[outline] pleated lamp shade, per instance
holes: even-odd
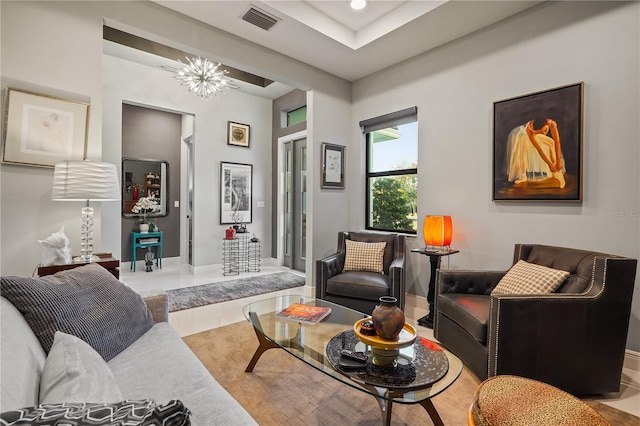
[[[102,162],[82,161],[65,161],[55,165],[52,192],[52,200],[61,201],[119,201],[121,198],[118,178],[116,168],[114,164]]]
[[[450,216],[444,216],[426,215],[423,226],[423,233],[425,244],[428,246],[436,246],[443,247],[450,246],[452,237],[452,222]]]

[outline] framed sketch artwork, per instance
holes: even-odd
[[[220,224],[252,223],[252,165],[227,162],[221,162],[220,193]]]
[[[345,147],[343,146],[326,143],[322,143],[322,153],[321,157],[322,161],[321,167],[322,175],[321,188],[345,189]]]
[[[82,160],[86,158],[86,147],[89,105],[88,104],[30,92],[7,88],[5,109],[3,162],[23,165],[45,167],[53,167],[56,163],[66,160]]]
[[[581,201],[582,193],[582,140],[583,118],[583,82],[508,99],[494,103],[493,166],[493,201]]]
[[[245,147],[250,148],[250,126],[245,124],[228,121],[228,139],[227,144],[230,145]]]

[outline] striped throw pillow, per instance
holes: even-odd
[[[565,280],[570,275],[568,271],[559,270],[535,264],[529,263],[523,260],[519,260],[505,275],[491,293],[491,295],[515,295],[542,294],[554,292]]]
[[[383,258],[386,242],[370,243],[351,241],[353,240],[345,240],[346,247],[345,262],[343,271],[368,271],[383,274]]]

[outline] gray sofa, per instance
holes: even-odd
[[[143,298],[156,322],[150,329],[125,349],[107,362],[123,398],[129,400],[152,399],[161,404],[178,399],[190,410],[192,425],[255,425],[255,421],[231,395],[216,381],[168,323],[168,307],[166,293],[160,293]],[[2,296],[1,301],[0,373],[1,377],[0,412],[38,405],[40,379],[47,356],[40,342],[19,310],[10,302]]]

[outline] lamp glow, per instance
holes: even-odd
[[[444,216],[426,215],[423,226],[423,234],[426,247],[432,246],[442,248],[450,248],[452,236],[452,222],[450,216]]]
[[[88,262],[98,259],[93,254],[93,208],[89,206],[89,201],[117,201],[121,199],[117,173],[115,165],[110,163],[83,161],[65,161],[55,165],[52,192],[52,201],[85,201],[86,205],[82,210],[81,241],[81,257],[73,259]]]
[[[359,10],[363,9],[366,5],[366,0],[352,0],[350,3],[351,8],[355,10]]]

